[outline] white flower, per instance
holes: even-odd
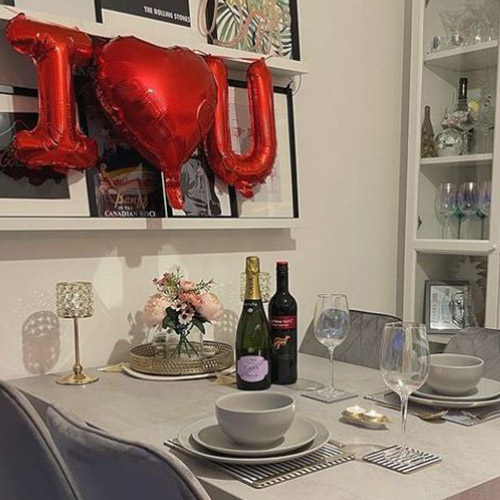
[[[184,310],[179,313],[178,318],[179,324],[184,325],[188,325],[192,321],[194,314],[194,313],[188,310]]]

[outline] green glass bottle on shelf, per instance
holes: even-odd
[[[430,114],[430,106],[425,106],[424,111],[424,120],[422,125],[421,136],[421,158],[429,158],[437,156],[435,147],[433,126],[432,126]]]
[[[258,257],[246,257],[246,285],[245,298],[237,329],[236,340],[236,353],[237,387],[242,390],[263,390],[269,388],[271,383],[270,362],[271,355],[270,332],[261,297],[259,282],[260,263]]]

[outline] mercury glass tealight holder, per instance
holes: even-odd
[[[96,382],[98,377],[89,376],[83,372],[83,368],[80,362],[79,330],[78,319],[90,317],[94,314],[93,288],[90,282],[77,281],[73,282],[62,282],[56,284],[56,304],[58,316],[62,318],[71,318],[74,322],[74,334],[75,362],[73,366],[73,372],[57,380],[57,383],[65,385],[83,385]]]

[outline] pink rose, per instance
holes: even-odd
[[[160,293],[154,293],[148,300],[144,308],[143,313],[143,318],[144,322],[147,326],[152,327],[159,325],[163,320],[166,314],[165,310],[171,306],[171,301],[164,294]]]
[[[195,290],[196,286],[196,285],[193,281],[181,279],[179,283],[181,289],[185,292],[189,292]]]
[[[216,294],[210,293],[204,293],[200,295],[201,305],[196,308],[199,314],[209,321],[217,321],[221,319],[224,310],[223,305],[219,299]]]
[[[179,300],[190,304],[195,307],[199,307],[202,303],[202,300],[200,295],[194,292],[190,291],[191,292],[183,292],[179,294]]]

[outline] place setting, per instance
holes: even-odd
[[[424,385],[409,395],[409,412],[426,420],[438,421],[443,420],[452,422],[467,426],[472,426],[500,417],[500,382],[483,377],[484,361],[480,358],[470,355],[446,353],[430,355],[430,364],[429,375]],[[393,391],[385,391],[370,395],[366,397],[382,405],[396,409],[400,407],[397,396]]]
[[[317,471],[354,460],[354,456],[343,451],[340,443],[331,440],[330,432],[322,423],[304,416],[296,414],[296,404],[292,396],[272,391],[263,392],[233,393],[220,397],[215,403],[214,415],[205,417],[187,426],[180,431],[176,439],[165,441],[166,446],[197,459],[255,488],[263,488]]]

